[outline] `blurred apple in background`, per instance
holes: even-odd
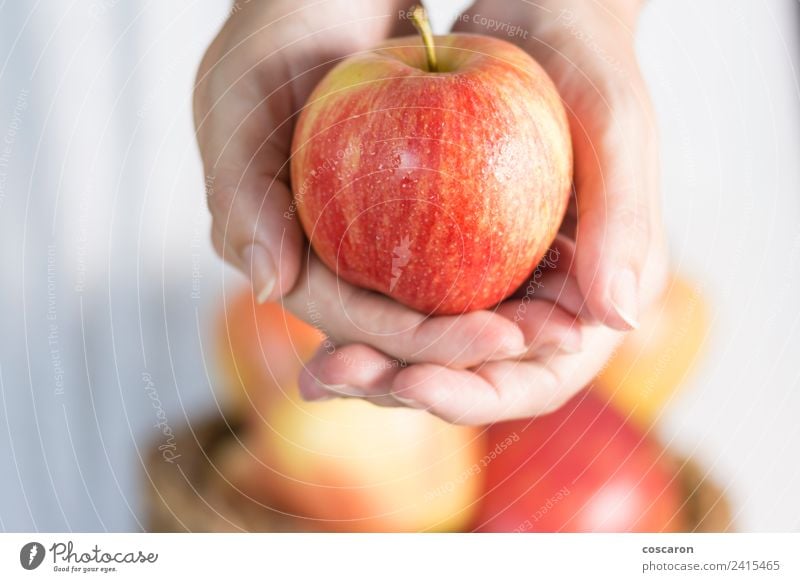
[[[689,374],[698,358],[708,330],[708,309],[697,286],[675,274],[671,279],[663,297],[642,319],[639,329],[629,333],[610,361],[596,379],[596,388],[626,415],[630,414],[631,418],[642,427],[649,428]]]
[[[239,371],[226,381],[243,389],[249,399],[234,391],[246,420],[241,445],[228,451],[229,457],[222,465],[227,478],[245,494],[269,506],[305,520],[297,526],[302,529],[344,531],[458,531],[470,522],[483,484],[478,464],[486,445],[479,429],[450,425],[422,411],[402,408],[381,408],[359,399],[341,399],[312,403],[301,401],[296,383],[304,359],[311,356],[323,338],[316,330],[294,318],[274,304],[258,305],[249,291],[231,300],[225,311],[226,324],[219,327],[223,369]]]
[[[276,393],[275,388],[286,387],[293,389],[303,362],[309,360],[323,340],[323,336],[317,329],[304,323],[275,303],[258,304],[252,293],[241,291],[234,294],[225,305],[218,322],[216,347],[221,375],[235,410],[262,409],[264,397]]]
[[[476,468],[485,444],[478,430],[446,424],[423,411],[400,408],[381,408],[357,399],[312,403],[290,397],[265,410],[264,426],[253,430],[244,440],[255,459],[235,480],[245,493],[292,515],[313,521],[308,528],[338,531],[458,531],[467,526],[474,514],[475,504],[482,488],[482,479]]]
[[[683,510],[684,494],[674,468],[659,445],[626,421],[621,414],[592,391],[584,390],[556,412],[539,418],[494,424],[489,429],[489,450],[496,453],[486,468],[486,490],[476,524],[477,530],[485,532],[581,532],[592,531],[615,532],[642,532],[681,531],[687,526]]]

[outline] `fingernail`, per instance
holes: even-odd
[[[635,329],[639,327],[638,316],[638,305],[637,278],[632,269],[625,269],[617,275],[612,284],[611,291],[611,303],[615,312],[622,321],[627,325],[629,329]]]
[[[275,287],[277,280],[277,276],[275,264],[270,254],[265,247],[258,243],[254,243],[245,247],[241,254],[241,260],[245,269],[249,270],[250,277],[254,288],[256,299],[259,304],[266,302],[270,297]]]
[[[359,398],[367,396],[367,393],[363,390],[359,388],[344,384],[324,384],[318,381],[317,380],[317,385],[328,393],[333,397],[355,397]]]
[[[299,385],[300,394],[303,400],[311,402],[328,400],[336,398],[347,397],[363,397],[367,394],[362,390],[348,385],[338,384],[325,384],[315,379],[310,382],[307,374],[302,376]]]
[[[403,397],[396,394],[392,394],[392,397],[400,403],[410,408],[417,409],[423,409],[427,408],[425,405],[411,398]]]

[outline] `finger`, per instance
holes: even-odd
[[[530,295],[532,299],[549,301],[555,303],[562,309],[569,313],[580,317],[584,322],[593,323],[597,321],[587,308],[585,299],[575,276],[562,271],[547,272],[541,279],[539,288]]]
[[[590,320],[591,316],[585,308],[585,300],[577,282],[572,272],[574,268],[574,242],[560,233],[553,242],[550,248],[531,275],[528,281],[517,290],[512,299],[519,299],[522,303],[538,299],[543,299],[557,304],[563,309],[572,314],[581,316],[586,320]]]
[[[495,313],[479,311],[457,316],[428,317],[379,294],[354,287],[340,280],[315,257],[309,253],[306,267],[296,288],[285,300],[286,306],[301,319],[318,326],[338,345],[355,343],[367,344],[404,362],[428,361],[455,367],[468,367],[487,360],[518,357],[527,350],[523,333],[512,321]]]
[[[209,206],[213,216],[212,241],[220,257],[240,270],[251,280],[259,303],[278,298],[290,290],[295,284],[300,267],[300,257],[305,243],[301,230],[287,211],[280,212],[289,198],[288,189],[284,184],[274,183],[266,194],[257,195],[259,186],[255,184],[235,186],[233,190],[220,190],[209,197]]]
[[[491,362],[474,370],[455,370],[431,364],[415,365],[398,371],[393,381],[392,394],[396,399],[414,408],[425,409],[449,422],[475,425],[545,414],[558,408],[590,381],[613,350],[622,334],[603,326],[586,326],[583,332],[584,348],[579,354],[561,354],[548,358],[516,362],[512,361]]]
[[[519,300],[510,300],[505,302],[497,309],[497,313],[505,317],[516,324],[522,330],[528,349],[527,355],[538,354],[543,347],[548,346],[570,353],[578,353],[581,349],[582,341],[581,326],[575,315],[568,312],[552,302],[540,299],[530,300],[523,298]]]
[[[430,364],[415,365],[399,372],[392,387],[392,395],[399,401],[412,408],[423,409],[449,422],[457,424],[480,425],[507,419],[530,416],[542,410],[552,399],[557,390],[556,382],[546,367],[534,362],[500,362],[487,364],[486,367],[497,365],[503,369],[508,385],[501,391],[481,375],[468,370],[457,370]],[[522,391],[520,385],[510,383],[515,381],[525,387],[524,399],[511,397]],[[513,369],[513,376],[508,372]]]
[[[329,355],[314,359],[301,376],[301,393],[307,400],[317,400],[343,396],[362,397],[382,405],[394,406],[398,403],[412,408],[425,409],[449,422],[461,424],[483,424],[505,419],[532,415],[562,402],[546,396],[554,391],[552,378],[545,367],[537,363],[525,362],[506,362],[516,373],[508,381],[514,381],[526,387],[523,400],[514,401],[510,387],[500,392],[489,380],[469,370],[458,370],[430,364],[417,364],[404,369],[390,366],[392,361],[364,345],[348,354],[347,361]]]
[[[257,90],[254,75],[246,71],[228,82],[213,73],[213,62],[208,72],[199,76],[195,102],[197,135],[206,176],[207,198],[213,219],[214,236],[220,241],[214,245],[225,249],[224,258],[251,278],[259,301],[277,298],[292,288],[297,278],[303,244],[303,234],[292,210],[292,195],[288,185],[288,145],[291,133],[290,112],[284,112],[278,117],[273,102],[287,99],[280,90],[265,94]]]
[[[389,406],[399,406],[403,405],[389,395],[392,381],[400,366],[399,362],[365,345],[353,344],[335,349],[323,346],[305,366],[300,375],[299,382],[300,393],[305,400],[313,401],[339,397],[360,397],[378,405]]]
[[[577,193],[577,231],[575,257],[577,281],[585,298],[588,311],[598,320],[618,330],[637,328],[640,314],[654,297],[650,290],[659,285],[642,279],[646,263],[665,264],[663,257],[654,254],[662,250],[659,214],[657,160],[654,129],[647,104],[630,96],[614,102],[604,101],[601,96],[594,104],[572,112],[573,143],[575,154],[575,182]]]

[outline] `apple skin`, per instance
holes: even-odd
[[[708,307],[697,285],[676,274],[671,277],[663,296],[643,317],[639,328],[627,334],[622,343],[596,379],[595,387],[621,411],[645,429],[650,428],[686,379],[700,356],[708,333],[709,319]]]
[[[275,303],[258,304],[249,288],[229,299],[216,331],[222,381],[233,394],[236,416],[244,419],[244,428],[236,445],[227,449],[219,469],[228,481],[248,497],[295,518],[293,527],[300,530],[362,532],[457,531],[465,528],[473,520],[483,482],[478,463],[484,453],[485,441],[479,428],[450,425],[424,411],[401,408],[382,408],[354,398],[312,403],[301,401],[296,381],[304,361],[311,357],[325,340],[320,332],[290,315]]]
[[[316,87],[297,120],[292,147],[291,179],[298,215],[314,250],[324,263],[347,282],[382,293],[426,314],[454,314],[490,307],[513,293],[529,276],[556,235],[567,207],[572,181],[572,151],[567,117],[557,90],[543,69],[524,51],[505,41],[479,35],[455,34],[434,38],[440,72],[428,72],[420,38],[393,39],[378,49],[350,57],[331,70]]]
[[[673,467],[658,444],[636,428],[595,393],[584,390],[554,413],[533,419],[499,423],[489,427],[489,450],[504,442],[508,444],[489,464],[486,471],[487,490],[482,500],[476,525],[478,532],[666,532],[686,530],[686,518],[683,512],[684,495]]]

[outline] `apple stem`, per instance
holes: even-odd
[[[414,26],[421,36],[424,44],[426,54],[427,68],[429,72],[438,72],[438,69],[433,37],[427,13],[424,7],[418,5],[413,8],[411,18]]]

